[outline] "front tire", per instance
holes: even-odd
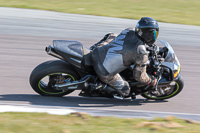
[[[32,72],[29,80],[30,84],[34,91],[43,96],[53,96],[60,97],[68,94],[73,92],[74,90],[61,91],[55,90],[55,89],[51,87],[52,78],[54,78],[57,76],[61,77],[70,82],[79,79],[79,75],[74,71],[71,65],[61,60],[51,60],[53,61],[48,61],[41,64],[36,67]]]
[[[181,92],[184,86],[184,82],[182,77],[180,77],[180,78],[175,81],[174,80],[175,84],[173,90],[170,90],[172,91],[168,94],[160,96],[153,95],[150,91],[146,92],[141,95],[142,96],[147,99],[158,100],[162,100],[171,98],[175,96]]]

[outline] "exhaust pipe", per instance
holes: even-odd
[[[88,87],[88,83],[87,82],[90,78],[91,77],[87,77],[85,80],[81,81],[82,80],[78,81],[74,81],[69,83],[56,84],[54,85],[55,89],[60,91],[63,90],[61,91],[72,90],[81,90],[86,87]]]
[[[57,53],[54,48],[52,48],[49,44],[49,46],[45,48],[45,50],[49,56],[50,55],[53,56],[62,60],[63,60],[62,56],[61,56],[58,54]]]

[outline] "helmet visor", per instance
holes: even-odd
[[[154,29],[150,28],[152,29],[148,28],[143,28],[145,29],[141,29],[142,31],[143,32],[141,37],[143,38],[145,42],[149,45],[153,44],[156,40],[158,36],[159,31],[157,30],[159,29]]]
[[[158,36],[159,31],[155,30],[154,33],[154,40],[156,40]]]

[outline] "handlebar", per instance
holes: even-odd
[[[162,67],[161,66],[162,62],[164,62],[164,57],[163,59],[161,55],[159,55],[160,50],[159,52],[159,48],[158,46],[154,44],[153,46],[148,49],[150,53],[149,55],[149,59],[148,63],[149,62],[148,64],[151,69],[150,75],[151,75],[157,79],[157,83],[155,87],[156,91],[157,89],[158,83],[161,78],[163,71]]]

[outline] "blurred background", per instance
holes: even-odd
[[[110,109],[122,110],[153,111],[167,112],[200,114],[199,86],[200,74],[200,37],[200,0],[150,0],[123,0],[123,2],[120,0],[19,0],[0,0],[0,85],[0,104],[20,104],[33,105],[58,106],[66,107],[70,108],[75,107],[80,108]],[[152,17],[158,21],[160,26],[160,32],[158,38],[169,42],[174,49],[176,54],[180,61],[182,68],[181,73],[185,81],[185,86],[182,92],[177,96],[171,99],[162,102],[148,101],[140,97],[134,101],[127,100],[121,101],[117,101],[110,99],[98,99],[82,98],[77,96],[78,92],[75,92],[66,97],[61,98],[45,97],[41,97],[32,90],[29,84],[29,76],[34,67],[45,61],[55,59],[54,57],[48,56],[44,50],[46,46],[51,45],[53,40],[75,40],[79,41],[88,47],[97,42],[108,32],[120,33],[124,29],[130,27],[134,27],[139,19],[144,16]]]
[[[32,9],[39,9],[55,11],[68,13],[85,14],[114,17],[124,18],[139,19],[143,16],[148,16],[153,18],[161,22],[179,23],[184,24],[200,25],[199,21],[200,21],[199,15],[200,9],[200,0],[192,0],[188,1],[184,0],[150,0],[152,1],[144,0],[123,0],[123,2],[120,0],[22,0],[0,0],[0,6],[3,7],[29,8]]]

